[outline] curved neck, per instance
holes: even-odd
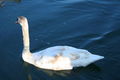
[[[23,39],[24,50],[26,51],[30,51],[30,47],[29,36],[29,31],[28,22],[26,22],[26,23],[21,25],[22,27]]]

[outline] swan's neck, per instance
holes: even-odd
[[[30,52],[30,48],[29,35],[29,31],[28,22],[26,22],[26,23],[21,25],[22,27],[23,39],[24,50]]]

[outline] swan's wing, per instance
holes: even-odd
[[[44,58],[45,57],[56,58],[56,60],[59,56],[63,57],[66,57],[70,59],[71,60],[75,60],[80,58],[81,57],[82,58],[88,56],[90,54],[87,50],[74,48],[75,47],[65,46],[54,46],[56,47],[52,47],[48,48],[36,53],[34,53],[34,56],[37,58]]]

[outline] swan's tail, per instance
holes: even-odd
[[[91,54],[90,54],[89,57],[87,57],[83,59],[81,59],[81,58],[72,62],[73,67],[81,67],[79,66],[85,67],[92,63],[93,63],[99,60],[105,58],[102,56]]]
[[[84,66],[84,67],[90,64],[95,62],[104,58],[104,56],[103,56],[92,54],[87,61],[89,61],[86,63],[89,63]]]
[[[92,55],[91,58],[91,60],[95,61],[94,62],[104,58],[104,56],[94,55]]]

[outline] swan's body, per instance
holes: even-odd
[[[22,57],[24,61],[34,65],[40,68],[54,70],[69,70],[74,68],[72,67],[82,67],[80,66],[84,67],[96,61],[105,58],[102,56],[92,54],[86,50],[82,49],[78,49],[73,47],[67,46],[56,46],[45,49],[39,52],[33,53],[30,52],[29,47],[29,35],[28,22],[26,18],[22,16],[18,18],[18,23],[22,26],[23,36],[24,47],[22,55]]]

